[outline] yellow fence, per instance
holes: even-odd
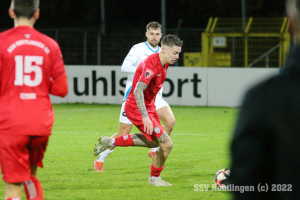
[[[214,67],[274,67],[283,67],[290,45],[289,22],[289,18],[247,18],[245,29],[243,29],[243,24],[242,19],[238,18],[234,19],[230,18],[210,18],[206,30],[202,35],[202,52],[188,52],[184,54],[184,65],[187,66]]]

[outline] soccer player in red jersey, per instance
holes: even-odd
[[[54,40],[35,30],[33,26],[38,18],[40,13],[39,6],[39,0],[13,0],[9,9],[9,16],[14,19],[15,27],[4,32],[0,33],[0,134],[0,161],[2,177],[4,182],[5,200],[17,200],[21,199],[21,185],[23,184],[27,199],[36,200],[44,200],[42,187],[40,181],[36,178],[37,167],[43,167],[42,159],[43,159],[54,120],[54,114],[49,95],[50,94],[63,97],[67,94],[68,90],[67,78],[60,48]]]
[[[183,43],[177,36],[171,35],[167,35],[162,40],[161,44],[162,48],[159,53],[155,53],[149,56],[139,64],[135,73],[132,86],[135,90],[131,90],[125,105],[125,112],[128,119],[142,132],[139,133],[122,136],[115,138],[110,138],[105,136],[101,136],[94,149],[94,155],[97,155],[108,148],[114,146],[141,146],[151,148],[159,146],[160,147],[152,159],[151,170],[151,175],[149,179],[149,185],[162,186],[168,186],[172,185],[160,179],[160,174],[164,167],[164,164],[173,146],[171,139],[162,126],[155,107],[154,101],[156,95],[163,85],[164,81],[166,77],[169,64],[174,64],[179,57],[179,54]]]
[[[162,35],[161,31],[162,27],[158,22],[149,22],[146,27],[146,34],[147,41],[136,44],[132,47],[130,51],[126,57],[121,67],[121,71],[128,73],[125,91],[124,92],[124,98],[121,109],[119,121],[119,128],[116,134],[110,137],[115,138],[124,135],[129,135],[133,124],[127,117],[124,110],[125,106],[126,100],[130,92],[132,87],[132,83],[136,69],[142,60],[146,58],[151,54],[159,52],[161,48],[158,45],[160,42]],[[175,124],[175,118],[170,106],[163,98],[162,95],[163,87],[158,93],[155,99],[155,104],[158,116],[164,125],[164,130],[170,135]],[[100,153],[94,163],[94,170],[99,172],[103,172],[104,163],[106,159],[113,151],[115,147],[112,147]],[[150,149],[148,155],[152,158],[159,147]]]

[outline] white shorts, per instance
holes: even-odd
[[[132,123],[126,116],[124,108],[125,106],[126,101],[125,100],[122,104],[120,115],[119,122],[121,122],[127,124],[132,124]],[[170,105],[159,95],[157,95],[155,101],[156,110],[157,110],[163,107],[168,106]]]

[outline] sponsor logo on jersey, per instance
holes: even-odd
[[[158,126],[157,126],[153,129],[155,133],[160,133],[160,130]]]
[[[146,69],[146,71],[145,78],[149,78],[154,74],[150,69]]]

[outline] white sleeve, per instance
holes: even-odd
[[[135,73],[136,69],[136,68],[132,61],[125,59],[121,67],[121,71],[123,72],[130,73]]]
[[[124,60],[122,66],[121,65],[121,70],[122,72],[131,73],[135,73],[137,65],[137,63],[139,59],[141,51],[138,50],[138,46],[136,45],[134,46],[133,46]]]

